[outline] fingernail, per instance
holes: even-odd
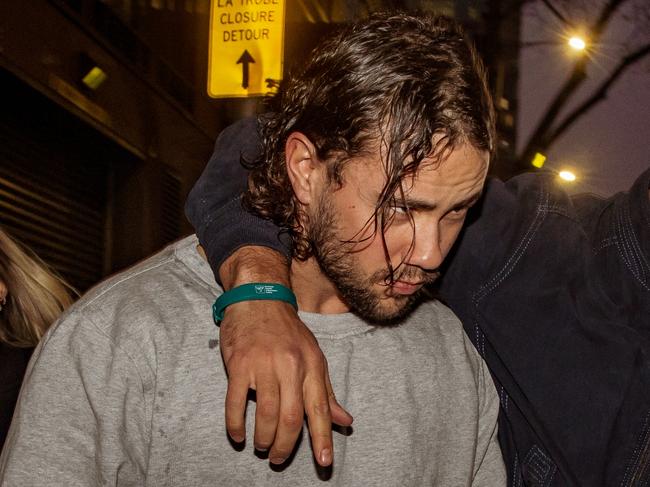
[[[241,436],[234,435],[230,435],[231,439],[236,443],[242,443],[245,439],[245,437]]]
[[[268,450],[268,448],[258,447],[256,445],[255,449],[259,452],[267,452]]]
[[[275,457],[277,458],[272,458],[271,457],[270,462],[276,465],[280,465],[280,464],[284,463],[285,459],[280,457]]]
[[[326,448],[321,451],[321,464],[326,465],[327,465],[331,464],[332,460],[332,455],[331,450]]]

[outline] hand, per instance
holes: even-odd
[[[245,413],[248,390],[255,389],[257,397],[254,440],[255,447],[260,450],[269,450],[270,462],[277,464],[283,463],[291,453],[302,427],[304,414],[307,414],[313,452],[317,462],[324,467],[332,464],[333,452],[331,422],[344,426],[351,426],[352,418],[336,401],[330,383],[326,360],[314,336],[300,320],[292,305],[279,301],[247,301],[228,306],[220,327],[221,352],[230,379],[226,399],[226,428],[233,441],[240,442],[245,439]],[[273,282],[288,285],[288,271],[285,259],[273,250],[262,248],[247,247],[240,249],[225,262],[220,271],[220,276],[227,289],[247,282]]]

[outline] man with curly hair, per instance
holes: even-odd
[[[278,283],[255,283],[224,292],[214,283],[208,263],[200,254],[195,236],[184,240],[91,291],[43,340],[28,374],[0,470],[2,484],[29,485],[44,477],[52,485],[273,485],[312,485],[324,480],[345,486],[505,485],[505,470],[497,440],[498,398],[487,368],[451,311],[423,290],[436,276],[461,229],[468,210],[481,196],[494,139],[493,114],[482,65],[462,31],[449,20],[382,15],[349,26],[319,45],[299,74],[290,79],[274,113],[262,119],[263,154],[253,161],[248,200],[253,211],[289,228],[295,251],[290,274],[295,295]],[[219,320],[225,307],[255,293],[294,303],[329,360],[334,392],[359,416],[352,430],[350,417],[341,412],[336,421],[344,427],[334,437],[335,450],[320,449],[315,466],[308,443],[323,442],[314,423],[304,427],[302,405],[284,403],[286,421],[273,430],[263,427],[275,402],[250,402],[247,419],[222,416],[223,404],[246,404],[249,382],[229,387],[225,368],[215,355],[218,333],[207,312],[216,294],[215,317]],[[238,454],[243,438],[226,439],[225,423],[257,419],[253,445],[260,456],[268,455],[272,468],[250,455]],[[262,381],[253,385],[260,398],[279,394]],[[297,448],[289,431],[302,435]]]

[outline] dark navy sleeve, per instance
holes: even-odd
[[[461,308],[456,312],[463,317],[465,306],[490,276],[498,275],[494,284],[498,285],[509,278],[533,281],[538,266],[543,266],[544,261],[585,251],[591,258],[576,261],[589,266],[590,277],[597,279],[604,291],[619,307],[631,310],[640,309],[645,302],[631,302],[632,297],[644,296],[640,291],[650,291],[650,201],[648,194],[650,183],[650,168],[639,176],[629,191],[604,198],[589,194],[568,196],[552,173],[525,174],[503,182],[493,179],[487,182],[481,204],[471,211],[466,225],[449,257],[439,291],[441,298]],[[536,259],[537,264],[526,270],[514,267],[523,257]],[[567,247],[571,239],[579,239],[579,248]],[[556,278],[560,284],[565,279],[561,273]],[[610,283],[615,276],[619,281],[614,287]],[[650,319],[641,319],[650,324]],[[635,314],[634,318],[643,318]]]
[[[274,249],[288,257],[289,251],[286,235],[273,223],[249,213],[242,207],[240,195],[246,189],[248,172],[241,161],[253,161],[261,151],[256,118],[246,118],[228,127],[218,136],[213,153],[203,173],[191,191],[186,202],[185,211],[188,219],[195,229],[198,238],[205,251],[216,278],[220,282],[218,271],[223,262],[238,248],[248,245],[264,246]]]
[[[648,196],[648,190],[650,186],[650,169],[647,169],[636,181],[629,191],[617,194],[610,198],[604,199],[586,195],[571,198],[577,217],[586,234],[595,256],[596,272],[592,274],[611,299],[619,308],[629,310],[628,319],[635,322],[640,326],[650,327],[650,314],[640,315],[642,311],[648,312],[648,305],[650,301],[650,200]],[[612,282],[613,277],[621,277],[614,286]]]
[[[630,191],[604,199],[587,196],[569,197],[552,174],[526,174],[506,182],[490,181],[486,186],[484,199],[460,237],[440,285],[441,296],[462,320],[464,328],[491,370],[501,399],[499,426],[500,442],[513,485],[631,485],[650,481],[650,452],[650,283],[650,203],[648,199],[650,169],[640,176]]]

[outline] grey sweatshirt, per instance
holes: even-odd
[[[228,382],[218,347],[218,330],[212,320],[210,306],[220,291],[207,264],[196,251],[197,240],[192,236],[99,285],[76,304],[47,334],[33,355],[0,463],[0,485],[25,487],[36,485],[61,486],[295,486],[318,485],[371,486],[505,486],[505,472],[496,437],[498,401],[489,373],[455,317],[444,305],[434,301],[424,303],[397,327],[372,327],[353,314],[324,315],[301,313],[325,353],[337,398],[356,418],[351,432],[334,433],[334,468],[322,470],[312,460],[307,427],[290,463],[276,470],[254,455],[251,441],[239,452],[229,443],[224,424],[224,401]],[[254,402],[248,403],[247,428],[250,437],[254,428]]]

